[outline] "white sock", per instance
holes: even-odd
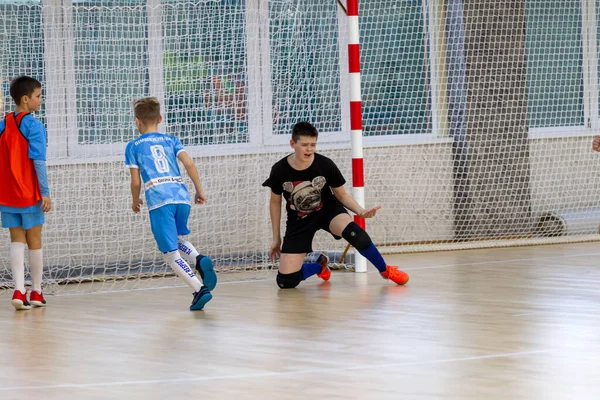
[[[29,263],[30,271],[32,279],[33,290],[41,293],[42,289],[41,287],[43,276],[43,249],[31,250],[30,248],[29,253]]]
[[[199,253],[192,244],[180,236],[178,240],[178,245],[179,251],[182,257],[191,265],[195,266],[197,257]]]
[[[202,286],[202,285],[187,262],[181,257],[181,256],[178,250],[163,254],[163,257],[165,261],[173,270],[179,277],[183,279],[185,283],[189,285],[196,292],[198,292]]]
[[[10,249],[10,256],[12,273],[15,284],[15,289],[25,293],[24,262],[24,257],[25,243],[15,242],[11,242]]]

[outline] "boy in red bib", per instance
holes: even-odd
[[[17,310],[30,309],[32,305],[42,307],[46,305],[41,286],[43,273],[42,228],[44,221],[44,213],[51,210],[51,202],[47,179],[46,158],[46,130],[43,124],[30,114],[39,110],[42,103],[41,84],[36,79],[26,76],[21,76],[11,81],[10,94],[16,105],[15,112],[8,113],[0,123],[0,180],[3,184],[3,189],[0,193],[0,209],[2,228],[9,228],[11,241],[10,252],[11,266],[15,288],[11,303]],[[24,282],[24,256],[26,244],[29,250],[29,261],[33,290],[28,298]]]

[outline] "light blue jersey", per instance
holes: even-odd
[[[125,161],[128,168],[138,168],[145,186],[146,201],[150,211],[167,204],[190,204],[190,196],[181,176],[177,160],[178,153],[185,151],[180,141],[175,137],[160,133],[147,133],[128,143],[125,152]]]

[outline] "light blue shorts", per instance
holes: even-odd
[[[152,231],[157,244],[160,251],[164,253],[174,251],[178,249],[178,235],[186,235],[190,233],[187,224],[190,211],[190,205],[186,204],[167,204],[149,212]]]
[[[3,228],[12,228],[21,226],[24,230],[28,230],[36,226],[44,224],[45,221],[45,217],[44,213],[40,211],[41,212],[23,213],[19,213],[1,212],[1,220]]]

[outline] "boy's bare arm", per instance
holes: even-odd
[[[272,243],[270,251],[270,257],[272,261],[276,261],[276,257],[280,256],[281,240],[280,230],[281,214],[282,196],[275,194],[271,192],[269,208],[272,227]]]
[[[131,190],[132,198],[132,209],[134,213],[140,212],[140,207],[143,202],[140,198],[141,188],[141,181],[139,169],[135,168],[130,168],[131,180],[130,186]]]
[[[336,188],[331,188],[335,196],[342,205],[356,214],[364,218],[370,218],[376,215],[376,213],[382,206],[377,206],[373,208],[369,209],[365,209],[347,192],[343,186]]]
[[[204,204],[208,198],[205,194],[201,185],[200,178],[196,167],[193,161],[190,157],[185,151],[181,151],[177,157],[183,164],[194,185],[196,194],[195,193],[194,202],[197,204]]]

